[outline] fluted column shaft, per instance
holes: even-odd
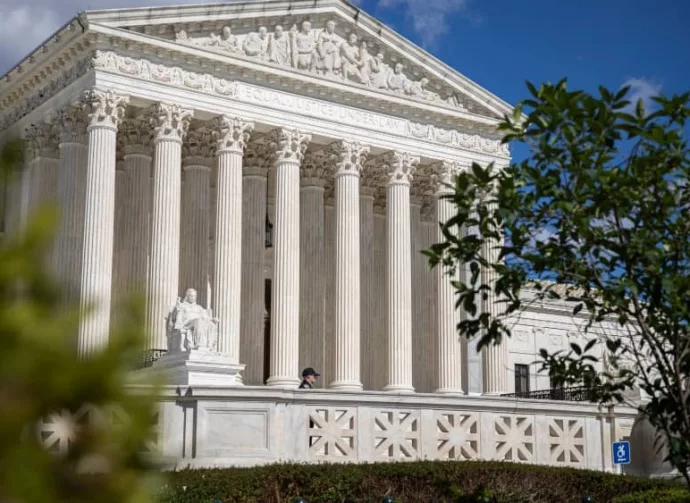
[[[362,383],[365,389],[374,389],[373,366],[375,361],[373,357],[374,353],[381,350],[375,343],[374,328],[375,298],[374,287],[375,283],[374,252],[374,200],[373,189],[368,187],[362,187],[360,193],[360,276],[361,280],[360,291],[361,321],[360,354]]]
[[[250,385],[261,385],[264,381],[264,341],[265,285],[264,272],[267,170],[263,168],[263,161],[259,166],[253,165],[245,169],[243,178],[242,237],[242,285],[241,332],[240,361],[245,364],[244,383]]]
[[[125,238],[127,263],[123,264],[125,268],[125,275],[124,290],[128,293],[144,293],[146,286],[150,247],[151,223],[151,191],[152,187],[151,170],[152,163],[151,148],[140,145],[130,145],[125,148],[125,167],[127,186],[125,197]]]
[[[359,179],[365,158],[369,149],[357,143],[347,142],[332,144],[330,150],[335,159],[334,172],[336,216],[335,270],[335,353],[334,380],[329,387],[339,390],[362,390],[360,371],[361,320],[360,313],[360,246]]]
[[[456,323],[458,319],[455,307],[455,294],[451,278],[442,264],[436,267],[437,309],[438,371],[437,393],[462,394],[462,358],[461,351],[462,345],[456,327]],[[454,168],[450,163],[440,163],[437,167],[438,182],[435,196],[437,221],[444,224],[456,214],[452,201],[443,197],[452,192],[450,185]],[[445,241],[441,228],[437,224],[437,242]]]
[[[322,372],[325,367],[325,292],[324,275],[325,267],[324,244],[324,179],[314,175],[318,168],[302,167],[302,185],[300,197],[300,355],[300,368],[312,367]]]
[[[299,247],[300,243],[300,165],[311,136],[294,130],[283,129],[276,132],[273,141],[276,147],[276,184],[274,242],[274,269],[273,269],[270,374],[267,384],[280,387],[293,387],[299,383],[299,310],[300,279],[299,275],[300,253]]]
[[[91,110],[88,130],[88,156],[86,168],[86,181],[83,252],[80,299],[82,309],[93,309],[80,320],[78,343],[79,354],[83,356],[91,354],[107,346],[110,326],[111,293],[113,257],[115,208],[117,128],[129,99],[110,92],[92,91],[87,99]]]
[[[483,369],[483,390],[485,394],[500,395],[508,392],[508,354],[506,342],[504,338],[499,345],[489,344],[482,349]],[[497,303],[499,299],[494,291],[495,286],[498,276],[494,270],[489,268],[481,268],[482,283],[491,286],[487,296],[482,303],[482,311],[490,314],[492,319],[498,316],[501,311]],[[482,253],[489,263],[497,264],[500,253],[500,249],[503,245],[503,240],[486,239],[482,246]],[[488,203],[489,211],[495,211],[497,203],[491,200]],[[485,197],[492,198],[496,197],[491,193]]]
[[[68,303],[77,302],[81,280],[81,263],[82,259],[85,199],[87,150],[86,125],[86,113],[83,105],[79,104],[60,111],[58,118],[60,129],[60,174],[58,186],[58,198],[60,202],[60,221],[55,250],[55,269],[61,282],[65,288],[64,300]]]
[[[183,169],[185,174],[184,191],[182,195],[182,210],[181,214],[183,235],[181,237],[183,259],[180,264],[182,289],[193,288],[198,292],[198,304],[209,308],[207,296],[209,277],[209,260],[210,190],[210,181],[212,160],[191,159],[186,161]]]
[[[153,177],[153,187],[151,217],[150,273],[147,289],[147,328],[149,332],[149,345],[151,349],[167,349],[166,330],[166,317],[174,305],[179,293],[180,208],[181,186],[181,150],[182,142],[188,128],[192,112],[171,104],[156,104],[151,113],[155,126]]]
[[[388,383],[383,390],[397,392],[413,392],[412,377],[412,336],[411,297],[411,249],[410,226],[410,183],[418,159],[406,153],[393,152],[386,158],[386,166],[389,177],[387,188],[387,241],[388,273],[387,277],[388,295],[388,338],[389,342],[388,365]]]
[[[239,363],[240,351],[241,304],[242,224],[242,169],[243,153],[253,125],[240,119],[223,116],[214,120],[214,131],[218,139],[217,149],[216,153],[218,157],[216,185],[217,189],[215,244],[216,245],[213,289],[213,301],[214,311],[219,320],[219,352],[225,353],[233,363]]]
[[[127,255],[129,250],[126,241],[126,228],[129,223],[126,219],[126,213],[127,209],[125,200],[128,186],[124,160],[119,158],[121,154],[121,145],[118,145],[116,168],[115,173],[115,198],[114,213],[115,225],[113,239],[113,257],[111,291],[111,310],[116,312],[117,304],[125,293],[126,281],[126,269],[128,261]]]

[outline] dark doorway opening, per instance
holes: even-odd
[[[264,384],[267,381],[270,375],[270,357],[271,345],[270,341],[271,325],[271,304],[272,282],[270,279],[265,279],[264,298],[265,311],[264,318],[264,354],[263,377]]]

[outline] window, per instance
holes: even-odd
[[[515,364],[515,394],[525,394],[529,393],[530,389],[530,383],[529,366],[524,364]]]

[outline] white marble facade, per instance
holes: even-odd
[[[539,347],[564,345],[577,334],[577,324],[562,306],[536,308],[520,322],[512,342],[478,354],[472,342],[459,341],[453,327],[464,313],[456,311],[448,277],[430,269],[420,251],[438,240],[438,220],[449,217],[453,208],[440,198],[451,175],[473,163],[506,165],[511,158],[495,127],[511,107],[343,0],[237,1],[218,5],[87,12],[74,19],[0,80],[0,140],[23,136],[30,148],[25,171],[7,184],[4,233],[17,233],[38,203],[56,202],[63,218],[50,260],[71,301],[97,304],[96,313],[81,323],[78,350],[85,356],[105,346],[119,297],[137,291],[145,291],[149,348],[170,350],[158,366],[173,371],[175,385],[244,385],[247,393],[260,393],[258,386],[296,388],[301,367],[316,367],[332,397],[369,390],[395,395],[436,392],[438,397],[408,404],[414,411],[425,404],[440,411],[436,420],[443,430],[465,422],[458,409],[462,395],[498,395],[515,392],[515,365],[528,364],[530,389],[549,389],[548,380],[532,365]],[[352,395],[345,402],[311,410],[298,399],[290,416],[279,417],[270,404],[253,413],[265,426],[311,415],[327,414],[313,421],[326,426],[355,420]],[[208,419],[228,416],[240,426],[248,423],[227,402],[243,401],[244,394],[228,390],[217,409],[207,408]],[[376,410],[360,409],[357,421],[374,421],[372,414],[383,414],[400,427],[417,420],[415,429],[433,419]],[[480,457],[485,448],[474,445],[471,451],[449,446],[440,457]],[[597,424],[555,419],[561,426],[594,433]],[[180,419],[163,397],[167,428]],[[491,428],[473,401],[470,420]],[[567,412],[574,417],[602,417],[587,407]],[[273,439],[252,430],[264,450],[270,451]],[[184,449],[184,440],[171,436],[165,450]],[[289,459],[320,459],[311,449]],[[607,466],[600,455],[597,462],[581,461],[579,466]],[[357,460],[373,460],[376,453],[365,451]],[[267,224],[271,226],[272,247],[266,248]],[[267,394],[267,403],[289,398]],[[358,441],[369,442],[366,429]],[[602,452],[602,432],[595,443]],[[431,448],[418,446],[415,456]]]

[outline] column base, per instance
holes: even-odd
[[[415,391],[414,387],[410,386],[400,385],[386,385],[382,390],[382,391],[395,393],[414,393]]]
[[[327,388],[336,391],[362,391],[363,387],[362,383],[355,381],[333,381]]]
[[[235,363],[225,354],[201,350],[192,350],[187,352],[169,353],[163,356],[149,368],[135,372],[135,378],[145,378],[162,379],[167,385],[198,386],[243,386],[242,373],[246,365]]]
[[[266,386],[278,388],[289,389],[297,388],[300,384],[300,380],[296,378],[288,377],[274,376],[269,378],[266,382]]]
[[[434,391],[434,393],[438,394],[455,395],[465,395],[465,393],[462,389],[444,388],[439,388]]]

